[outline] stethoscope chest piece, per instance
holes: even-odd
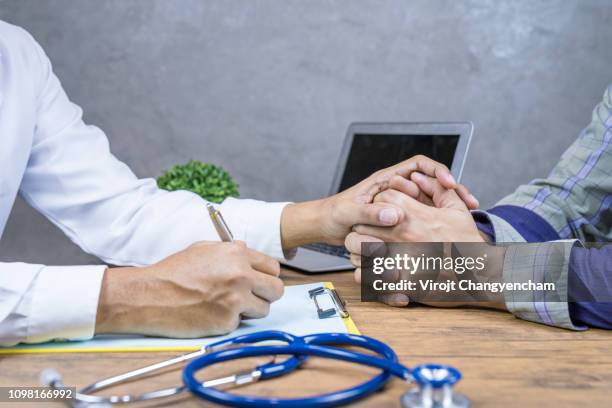
[[[460,372],[453,367],[431,364],[417,366],[413,369],[412,375],[418,387],[411,390],[402,395],[400,402],[402,407],[407,408],[467,408],[471,407],[471,401],[464,395],[453,391],[454,384],[461,378]]]

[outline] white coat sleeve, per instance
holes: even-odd
[[[20,194],[33,207],[44,215],[85,251],[111,264],[140,266],[154,263],[200,240],[219,240],[207,213],[204,200],[189,191],[169,192],[158,189],[154,179],[138,179],[127,166],[110,153],[108,138],[101,130],[83,122],[81,109],[69,100],[42,49],[25,31],[24,51],[30,64],[26,67],[37,90],[37,120],[30,158],[20,188]],[[0,263],[0,293],[7,294],[0,297],[0,342],[42,341],[54,338],[83,339],[93,334],[99,289],[104,266],[58,267]],[[269,203],[253,200],[228,199],[219,206],[236,239],[245,240],[249,247],[279,258],[283,257],[280,233],[280,217],[286,203]]]

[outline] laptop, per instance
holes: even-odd
[[[344,142],[330,191],[331,196],[356,184],[378,170],[394,165],[415,155],[422,154],[448,166],[456,180],[460,180],[473,131],[473,125],[469,122],[433,122],[429,123],[354,123],[349,126]],[[325,244],[313,244],[298,248],[294,259],[281,262],[285,265],[309,273],[329,272],[354,269],[349,260],[349,255],[344,247]]]

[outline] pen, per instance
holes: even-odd
[[[224,242],[233,242],[233,236],[222,215],[211,203],[207,203],[207,208],[211,219],[220,239]]]

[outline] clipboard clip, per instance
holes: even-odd
[[[308,292],[310,297],[313,301],[317,309],[317,312],[319,319],[323,319],[328,318],[333,316],[337,313],[341,318],[348,318],[349,314],[346,308],[346,303],[340,296],[335,289],[331,289],[322,286],[317,288],[312,289]],[[327,309],[323,309],[320,305],[317,299],[319,296],[329,294],[333,304],[333,307]]]

